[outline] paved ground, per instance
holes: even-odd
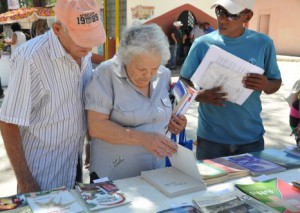
[[[262,115],[266,131],[265,137],[266,147],[273,147],[282,148],[286,146],[295,144],[293,138],[289,136],[290,132],[288,121],[289,109],[287,104],[284,100],[284,98],[287,94],[295,81],[300,78],[300,63],[299,58],[294,58],[280,57],[279,65],[282,73],[283,84],[280,90],[276,94],[270,95],[262,94],[263,108]],[[11,195],[16,193],[16,181],[4,148],[2,137],[0,137],[0,197]],[[187,113],[188,122],[187,129],[187,137],[190,139],[196,139],[197,117],[197,105],[195,102]],[[179,72],[178,70],[172,71],[173,81],[177,81]],[[88,171],[84,170],[84,177],[86,183],[88,180]],[[1,99],[0,103],[2,103]]]

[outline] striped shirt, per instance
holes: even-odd
[[[0,113],[0,120],[18,125],[19,127],[26,159],[32,174],[40,186],[42,190],[46,190],[64,185],[70,188],[74,185],[76,174],[76,167],[78,160],[78,156],[82,154],[84,140],[86,129],[86,123],[85,112],[83,106],[83,89],[90,79],[92,71],[91,57],[91,53],[82,59],[81,69],[73,58],[66,52],[55,35],[51,30],[45,34],[29,41],[16,50],[12,56],[11,61],[11,66],[12,70],[9,84],[5,98]]]

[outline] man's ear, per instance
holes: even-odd
[[[253,12],[251,11],[249,12],[247,12],[244,17],[246,17],[244,19],[244,23],[246,23],[250,21],[253,16]]]
[[[53,31],[56,36],[59,36],[62,30],[63,30],[62,26],[58,23],[53,23],[52,26]]]

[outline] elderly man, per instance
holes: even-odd
[[[9,87],[1,109],[0,117],[1,123],[1,130],[7,152],[16,175],[19,191],[23,193],[34,191],[45,190],[61,186],[72,188],[75,183],[76,175],[81,173],[81,158],[86,127],[85,111],[83,105],[83,90],[90,79],[92,71],[91,52],[92,47],[103,43],[105,39],[105,33],[100,18],[100,9],[94,0],[79,1],[75,0],[58,0],[55,7],[55,12],[57,20],[53,25],[51,30],[46,33],[27,42],[15,51],[11,59],[11,66],[12,70]]]

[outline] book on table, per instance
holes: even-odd
[[[30,213],[32,212],[28,204],[24,195],[25,194],[17,194],[12,196],[2,197],[0,199],[0,212],[4,211],[7,213]]]
[[[254,176],[258,176],[264,174],[268,174],[281,172],[286,170],[285,168],[281,166],[271,162],[254,156],[248,153],[244,154],[238,155],[233,156],[225,157],[224,158],[232,162],[248,169],[249,169],[250,173],[250,175]]]
[[[261,151],[256,152],[252,152],[249,154],[251,154],[262,159],[269,161],[284,167],[288,169],[294,168],[300,166],[300,158],[290,154],[286,152],[282,149],[268,148],[270,149],[265,149]]]
[[[109,181],[105,181],[97,183],[85,184],[81,183],[77,183],[76,188],[77,191],[81,198],[84,202],[85,206],[89,209],[89,211],[101,210],[105,209],[119,206],[130,203],[130,202],[124,193],[115,185],[113,181],[107,180]]]
[[[225,181],[229,180],[228,173],[225,171],[210,164],[205,163],[201,161],[197,161],[197,166],[198,170],[201,175],[202,178],[207,185],[211,185],[213,184],[225,182]]]
[[[146,171],[142,171],[141,176],[147,181],[159,190],[168,196],[173,197],[206,189],[206,185],[203,180],[199,172],[196,164],[196,160],[192,151],[180,145],[178,145],[177,153],[173,154],[170,158],[171,163],[173,167],[169,167],[152,170]]]
[[[180,115],[184,115],[190,107],[197,95],[197,90],[186,84],[182,81],[179,79],[174,85],[171,91],[174,97],[173,110],[173,114]]]
[[[243,192],[276,210],[276,211],[284,213],[293,212],[300,212],[300,190],[293,186],[283,181],[284,180],[274,178],[270,180],[261,182],[257,182],[252,184],[235,184],[235,186]]]
[[[248,176],[250,173],[249,169],[246,168],[232,162],[222,157],[218,157],[220,158],[209,159],[203,160],[204,163],[215,167],[220,169],[227,173],[226,178],[228,180]]]
[[[247,213],[245,212],[254,213],[258,213],[262,212],[266,213],[270,213],[275,212],[271,208],[260,202],[256,200],[237,190],[225,193],[220,192],[220,194],[212,194],[201,196],[202,197],[193,198],[192,202],[199,212],[212,213],[238,212]]]
[[[300,158],[300,147],[296,146],[290,146],[286,148],[285,147],[284,151],[291,155],[293,155],[295,157]]]
[[[246,101],[253,91],[253,90],[245,88],[243,84],[243,78],[246,74],[251,73],[263,74],[265,70],[248,62],[218,47],[214,45],[210,45],[208,50],[202,61],[191,78],[191,81],[203,89],[211,89],[217,87],[222,86],[224,91],[228,93],[227,97],[228,101],[241,105]]]

